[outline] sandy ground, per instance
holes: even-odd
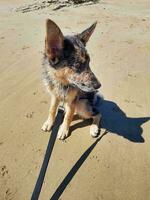
[[[59,199],[64,200],[150,200],[150,125],[149,121],[150,113],[150,14],[150,2],[147,0],[125,0],[121,1],[117,0],[106,0],[102,1],[98,4],[87,6],[63,8],[54,12],[47,8],[42,10],[25,13],[15,12],[11,10],[26,1],[17,0],[13,1],[0,1],[0,2],[0,200],[26,200],[30,199],[35,184],[37,179],[50,135],[49,133],[43,134],[40,129],[47,116],[49,104],[49,97],[42,84],[41,77],[41,60],[44,42],[45,24],[45,19],[49,17],[58,23],[65,34],[79,32],[97,20],[98,22],[97,27],[87,47],[91,57],[91,67],[96,74],[102,84],[101,93],[104,95],[105,99],[101,106],[101,111],[103,116],[102,123],[101,135],[108,129],[108,133],[101,138],[99,142],[89,136],[89,125],[81,120],[74,121],[72,124],[72,134],[65,142],[56,141],[51,159],[48,168],[40,196],[39,200],[48,200],[53,194],[76,162],[80,159],[84,161],[80,168],[77,166],[77,174],[73,173],[69,183]],[[85,151],[91,146],[88,151],[89,155]]]

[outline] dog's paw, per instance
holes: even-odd
[[[46,120],[41,129],[42,130],[46,132],[46,131],[50,131],[53,125],[53,122],[50,120]]]
[[[61,140],[64,140],[67,136],[68,138],[69,131],[70,130],[68,130],[62,125],[59,130],[58,133],[58,134],[57,138]]]
[[[96,124],[92,124],[90,127],[90,135],[95,138],[96,137],[99,135],[99,128]]]

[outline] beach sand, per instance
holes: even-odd
[[[150,2],[147,0],[125,0],[121,1],[117,0],[104,0],[94,5],[74,7],[65,7],[56,11],[47,8],[25,13],[15,12],[14,8],[18,7],[24,3],[28,3],[32,1],[15,0],[15,1],[4,0],[0,2],[0,200],[26,200],[30,199],[37,179],[44,156],[50,133],[43,133],[40,128],[47,117],[50,98],[45,89],[42,83],[41,76],[41,60],[44,46],[45,24],[45,19],[49,18],[55,21],[61,28],[64,34],[75,33],[82,31],[96,21],[98,22],[96,29],[91,38],[87,46],[89,52],[91,57],[91,68],[101,82],[102,86],[100,90],[106,100],[101,104],[102,120],[101,139],[95,143],[96,139],[91,138],[89,132],[89,123],[78,120],[72,122],[72,131],[71,136],[64,141],[56,141],[46,174],[39,200],[48,200],[53,194],[71,169],[81,157],[83,164],[76,166],[77,172],[73,173],[69,184],[65,185],[65,189],[59,199],[64,200],[150,200],[150,194],[150,99]]]

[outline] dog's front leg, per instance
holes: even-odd
[[[52,95],[51,98],[51,102],[49,112],[48,118],[43,125],[41,129],[44,131],[50,131],[52,127],[54,122],[57,109],[59,102],[58,98],[56,96]]]
[[[71,123],[74,113],[75,109],[75,103],[66,103],[66,111],[63,122],[59,130],[58,135],[58,139],[61,139],[62,140],[66,138],[67,136],[68,138],[69,131],[69,127]]]

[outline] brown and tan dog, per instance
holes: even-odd
[[[68,137],[69,131],[69,127],[75,112],[84,118],[92,118],[93,122],[90,128],[90,132],[91,136],[96,137],[99,131],[99,124],[101,116],[96,106],[98,95],[97,90],[101,85],[91,70],[89,66],[90,58],[85,47],[87,42],[88,41],[96,26],[96,23],[81,33],[71,36],[63,36],[63,35],[59,27],[52,21],[49,18],[46,22],[46,30],[45,47],[45,51],[43,61],[43,79],[46,86],[51,96],[51,103],[48,118],[42,127],[42,131],[50,131],[55,119],[56,112],[59,104],[61,101],[65,101],[65,114],[63,122],[59,130],[58,135],[58,139],[64,139]]]

